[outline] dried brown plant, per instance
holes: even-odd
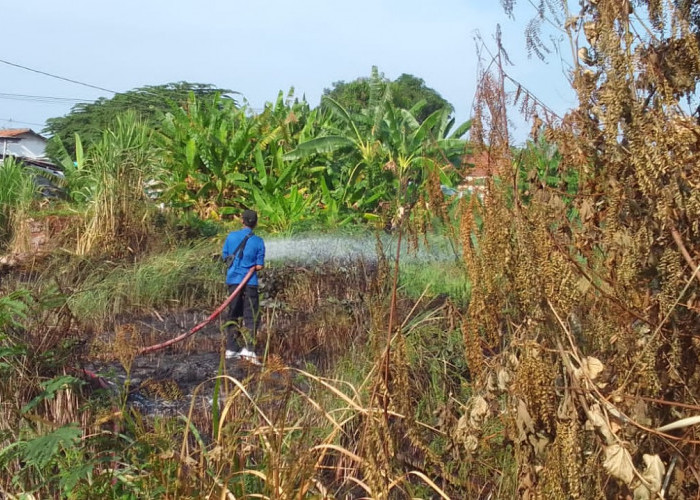
[[[589,498],[633,495],[637,498],[696,495],[700,489],[696,460],[697,431],[681,419],[697,415],[700,375],[697,371],[700,280],[700,156],[700,125],[683,100],[692,100],[700,73],[700,48],[685,14],[672,2],[629,3],[616,0],[583,1],[580,13],[570,16],[562,28],[571,35],[576,62],[571,79],[580,105],[556,122],[533,98],[525,106],[533,120],[533,134],[555,146],[561,156],[557,176],[577,178],[576,193],[526,177],[529,166],[511,148],[504,111],[510,97],[504,84],[508,79],[497,54],[495,70],[484,74],[479,87],[473,133],[476,148],[487,152],[493,170],[483,202],[463,202],[461,228],[465,259],[473,284],[472,300],[462,326],[475,390],[506,414],[508,434],[514,436],[519,495],[525,498]],[[488,383],[504,365],[512,373],[506,401],[497,399],[501,392]],[[684,464],[677,475],[670,474],[670,464]],[[527,101],[519,87],[516,99]],[[588,42],[577,51],[576,40]]]

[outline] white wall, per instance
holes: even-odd
[[[0,138],[0,156],[4,152],[11,155],[32,158],[40,158],[44,157],[45,151],[45,145],[46,141],[42,138],[27,134],[20,137],[20,141],[16,142],[7,140]]]

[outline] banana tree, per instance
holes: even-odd
[[[378,70],[374,67],[369,83],[370,91],[368,107],[359,113],[351,113],[333,98],[326,96],[322,99],[320,121],[321,125],[320,135],[304,141],[303,135],[297,148],[285,155],[285,159],[291,160],[322,156],[327,160],[327,167],[324,176],[325,186],[324,193],[329,193],[340,206],[355,211],[363,211],[372,210],[384,195],[388,178],[382,168],[386,159],[386,153],[378,136],[379,127],[384,113],[383,106],[391,98],[391,90],[389,86],[383,86]],[[330,198],[323,201],[325,206],[333,206]]]
[[[70,199],[78,203],[86,203],[95,197],[96,185],[90,173],[86,167],[85,155],[80,136],[76,133],[74,137],[75,160],[71,157],[63,143],[59,142],[57,147],[60,165],[65,176],[65,181],[64,186]]]
[[[326,171],[326,183],[332,186],[329,191],[341,205],[362,210],[372,208],[383,194],[386,186],[378,179],[387,155],[379,138],[373,131],[379,130],[375,128],[364,134],[363,120],[356,115],[352,116],[336,101],[328,97],[323,97],[323,107],[330,111],[337,123],[328,125],[325,135],[300,143],[297,148],[284,156],[285,160],[292,161],[316,155],[343,153],[342,160],[330,164]]]
[[[415,194],[422,190],[424,184],[431,170],[438,175],[442,184],[451,184],[456,174],[456,168],[468,144],[461,138],[469,129],[472,122],[466,122],[459,126],[454,132],[450,133],[454,120],[449,117],[449,111],[445,109],[436,110],[421,123],[415,117],[423,103],[419,103],[410,110],[398,108],[389,102],[385,106],[385,115],[381,132],[381,137],[385,149],[388,153],[390,169],[395,174],[395,186],[398,196],[406,196],[415,198]]]
[[[295,186],[288,186],[286,190],[273,197],[266,196],[262,190],[256,187],[251,188],[256,209],[260,213],[263,227],[276,232],[289,232],[311,215],[312,208],[318,203],[317,197],[310,193],[308,189]]]
[[[248,180],[247,171],[258,135],[256,118],[247,116],[246,110],[237,108],[233,101],[216,96],[208,99],[198,99],[192,94],[185,106],[175,109],[165,117],[161,134],[168,174],[164,179],[166,186],[165,197],[175,205],[181,207],[191,207],[214,203],[216,211],[227,205],[241,206],[245,203],[246,185]]]
[[[293,88],[285,95],[281,90],[278,94],[277,100],[273,103],[266,103],[263,111],[257,117],[260,129],[260,140],[257,147],[265,148],[273,144],[280,146],[286,151],[293,149],[299,141],[299,136],[305,133],[308,137],[309,129],[315,124],[316,112],[311,110],[310,106],[304,99],[300,100],[294,96]]]

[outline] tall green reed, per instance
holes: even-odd
[[[23,247],[21,239],[27,236],[27,232],[22,230],[25,220],[33,202],[37,195],[38,189],[34,181],[34,175],[19,162],[8,156],[0,165],[0,207],[0,249],[14,246]]]

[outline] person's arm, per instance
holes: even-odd
[[[263,241],[261,239],[261,244],[256,253],[256,263],[255,267],[256,271],[260,270],[264,268],[265,250],[265,246]]]

